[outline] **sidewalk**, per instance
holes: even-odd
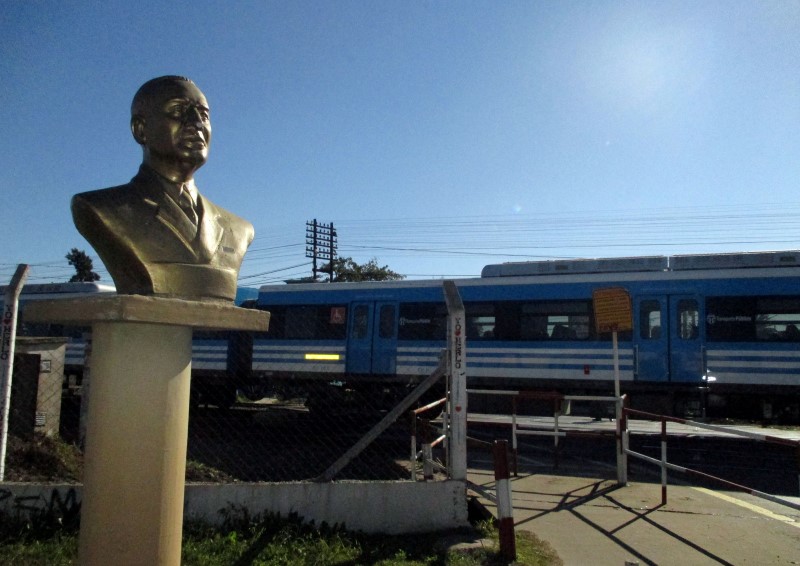
[[[716,491],[686,486],[669,485],[667,504],[662,506],[660,484],[632,482],[624,487],[617,486],[615,480],[590,477],[557,476],[541,473],[521,474],[511,480],[516,529],[530,531],[551,544],[567,566],[648,564],[671,565],[743,564],[764,565],[800,564],[800,511],[785,507],[744,494]],[[488,459],[486,464],[474,462],[467,479],[478,485],[494,490],[494,474]],[[496,507],[481,497],[481,501],[496,517]]]

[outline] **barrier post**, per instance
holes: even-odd
[[[508,445],[506,440],[496,440],[493,447],[498,515],[500,551],[504,558],[510,562],[516,560],[516,551],[513,512],[508,463]]]
[[[628,447],[627,412],[626,412],[628,401],[627,395],[617,398],[616,405],[616,413],[621,416],[617,421],[617,480],[620,485],[627,485],[627,453]]]
[[[417,414],[413,411],[410,412],[411,422],[411,443],[410,466],[411,480],[416,482],[417,476],[416,466],[417,452],[416,446],[417,426]]]
[[[560,461],[559,427],[559,418],[561,414],[560,409],[560,403],[558,399],[554,397],[554,433],[553,437],[554,441],[554,469],[558,469]]]
[[[662,505],[666,505],[667,501],[667,421],[662,419],[661,426],[661,481]]]
[[[514,476],[518,478],[518,453],[517,430],[517,398],[515,395],[512,399],[512,452]]]

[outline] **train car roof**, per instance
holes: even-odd
[[[707,254],[693,254],[669,256],[655,256],[535,261],[529,262],[513,262],[487,265],[482,269],[481,277],[509,277],[543,275],[656,272],[667,271],[705,270],[748,268],[766,268],[800,266],[800,250],[752,252]]]
[[[481,277],[452,279],[461,288],[506,285],[594,284],[657,281],[700,280],[719,279],[726,280],[768,278],[800,278],[800,251],[781,252],[761,252],[749,254],[714,254],[671,256],[649,256],[638,258],[611,258],[607,259],[512,263],[486,266]],[[372,282],[314,283],[267,285],[260,287],[260,297],[270,294],[277,295],[305,293],[343,294],[361,291],[374,294],[386,291],[441,288],[444,279],[404,280]]]
[[[115,286],[91,282],[66,282],[62,283],[28,284],[23,286],[21,293],[22,296],[41,295],[54,295],[58,296],[71,295],[82,295],[92,293],[112,293],[116,292]],[[0,286],[0,293],[4,293],[8,286]]]

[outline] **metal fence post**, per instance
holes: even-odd
[[[467,424],[466,351],[465,331],[466,327],[464,306],[454,281],[444,281],[444,292],[448,312],[449,348],[450,370],[451,374],[450,385],[450,402],[449,411],[451,422],[450,433],[448,466],[450,478],[457,480],[466,480],[467,474],[466,456]]]
[[[0,398],[0,456],[0,481],[5,480],[5,465],[10,408],[11,392],[18,309],[18,300],[30,266],[23,264],[19,264],[5,292],[2,319],[2,336],[0,340],[0,359],[2,363]]]

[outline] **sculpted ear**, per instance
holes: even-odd
[[[136,115],[131,118],[131,128],[132,134],[137,143],[141,145],[145,145],[146,141],[145,128],[145,121],[144,117]]]

